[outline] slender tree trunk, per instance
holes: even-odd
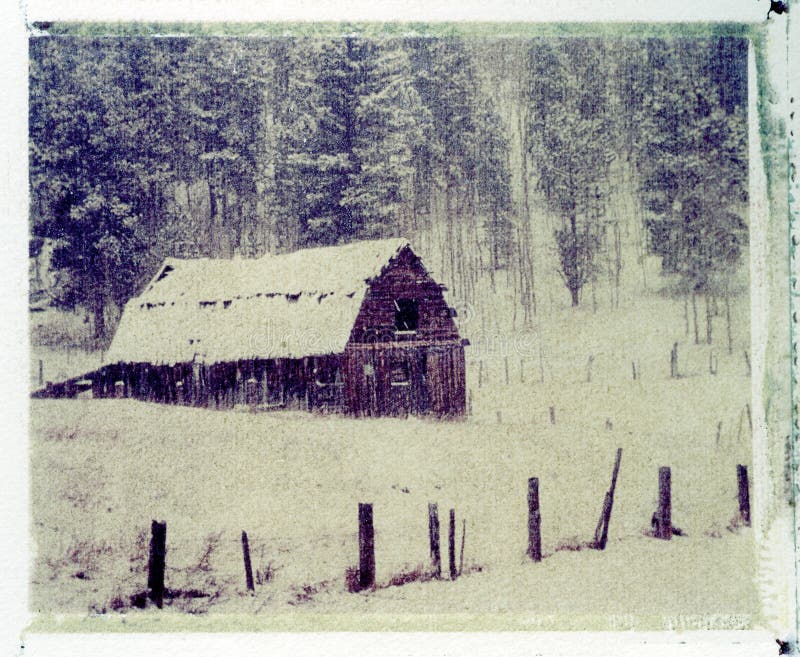
[[[619,309],[622,262],[622,240],[619,222],[618,218],[614,225],[615,253],[614,283],[615,287],[615,308]]]
[[[732,326],[731,317],[730,300],[728,291],[726,286],[724,297],[725,302],[726,324],[727,331],[728,351],[729,355],[733,353],[733,345]]]
[[[216,231],[215,224],[217,217],[218,209],[216,189],[214,184],[209,180],[207,184],[208,189],[209,205],[208,234],[205,247],[207,252],[210,257],[218,257],[216,241]]]
[[[696,295],[693,290],[691,296],[693,316],[694,330],[694,343],[699,345],[699,334],[697,312]]]
[[[579,295],[581,286],[578,269],[578,243],[577,222],[574,212],[570,217],[571,245],[569,246],[570,252],[567,262],[568,271],[563,272],[569,283],[569,288],[571,295],[572,306],[575,307],[579,305]]]
[[[530,313],[535,317],[537,312],[537,303],[535,291],[534,270],[534,265],[531,254],[531,218],[529,198],[528,149],[527,118],[522,109],[519,113],[518,128],[521,139],[521,149],[520,160],[522,191],[520,220],[521,228],[521,239],[519,246],[521,253],[520,263],[521,271],[521,278],[524,272],[525,289],[523,290],[525,307],[525,322],[527,326],[530,322]]]
[[[94,326],[94,338],[97,340],[102,340],[106,335],[104,293],[99,291],[93,299],[92,310]]]
[[[688,311],[688,297],[685,297],[684,302],[684,310],[685,330],[685,334],[687,337],[690,333],[690,325]]]
[[[706,323],[706,340],[707,344],[712,344],[712,314],[711,305],[708,293],[706,293],[705,296]]]

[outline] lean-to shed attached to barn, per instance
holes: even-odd
[[[117,331],[105,358],[108,365],[91,376],[94,396],[128,396],[156,401],[216,407],[246,404],[256,406],[338,411],[357,416],[403,415],[408,413],[458,417],[466,412],[464,347],[440,285],[434,281],[405,239],[390,239],[311,249],[256,259],[167,259],[141,294],[127,302]]]

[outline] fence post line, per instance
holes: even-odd
[[[372,504],[368,503],[359,503],[359,589],[361,590],[373,587],[375,583],[375,564],[374,541],[373,512]]]
[[[148,570],[148,582],[149,596],[159,609],[163,608],[164,585],[165,558],[166,552],[166,534],[167,526],[165,522],[163,523],[153,520],[151,524],[151,537]]]
[[[248,537],[246,531],[243,530],[241,536],[243,555],[247,591],[254,591],[254,584],[252,570],[250,553]]]
[[[539,481],[537,477],[533,477],[528,479],[528,556],[535,562],[540,562],[542,557],[541,550],[541,522],[539,500]]]
[[[441,577],[441,559],[439,537],[439,530],[438,507],[436,503],[429,503],[428,507],[429,523],[429,532],[430,552],[434,575],[437,579]]]
[[[749,482],[747,466],[739,464],[737,467],[738,493],[739,509],[740,516],[746,526],[751,526],[750,504],[749,495]]]
[[[654,517],[654,528],[656,537],[665,540],[670,540],[672,536],[671,511],[671,469],[668,467],[659,467],[659,500],[658,509]]]
[[[455,538],[456,529],[455,522],[455,511],[452,507],[449,512],[449,525],[448,548],[449,567],[450,579],[454,580],[458,577],[458,573],[456,565],[455,546],[456,541]]]

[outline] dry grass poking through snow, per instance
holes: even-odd
[[[145,588],[148,532],[152,518],[167,521],[167,604],[186,612],[364,612],[429,614],[439,612],[554,614],[757,614],[752,531],[736,524],[736,463],[751,463],[751,440],[744,412],[750,387],[739,344],[732,356],[717,345],[718,375],[707,373],[708,346],[681,342],[682,378],[669,379],[669,349],[684,332],[678,306],[658,300],[640,312],[664,315],[664,323],[646,334],[614,329],[636,326],[635,317],[549,327],[545,385],[538,381],[537,360],[528,360],[526,374],[512,357],[509,385],[505,385],[503,354],[484,354],[484,384],[477,388],[478,360],[473,353],[468,372],[474,415],[463,422],[439,423],[419,418],[363,420],[292,413],[219,412],[122,400],[36,400],[31,403],[32,524],[36,551],[31,604],[35,611],[136,610],[134,596]],[[461,518],[467,521],[464,574],[457,582],[430,580],[426,504],[439,504],[444,577],[447,572],[447,510],[455,507],[460,538]],[[349,593],[348,572],[358,560],[357,503],[374,504],[377,581],[374,591]],[[657,504],[658,466],[672,466],[673,522],[686,534],[667,543],[645,536]],[[617,447],[624,448],[606,552],[583,549],[593,536]],[[525,556],[527,533],[527,478],[539,476],[544,560],[534,565]],[[248,531],[257,583],[254,597],[245,591],[240,535]],[[631,380],[631,359],[641,363],[639,380]],[[587,355],[594,355],[592,381],[586,382]]]

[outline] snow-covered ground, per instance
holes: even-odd
[[[747,410],[750,383],[743,353],[748,343],[746,302],[738,299],[733,308],[734,353],[728,355],[724,312],[714,318],[714,345],[695,345],[685,329],[682,304],[652,294],[627,310],[592,313],[591,308],[557,313],[531,331],[490,337],[472,327],[468,377],[473,413],[466,421],[445,423],[416,418],[363,420],[289,412],[216,411],[148,404],[131,400],[36,400],[31,403],[32,530],[36,549],[31,600],[32,610],[52,613],[112,610],[150,614],[131,608],[130,597],[145,589],[150,519],[167,521],[167,587],[200,591],[211,597],[173,599],[170,614],[178,610],[274,615],[314,613],[415,614],[427,629],[434,613],[508,613],[534,619],[557,615],[565,626],[585,627],[585,616],[733,615],[742,626],[758,615],[753,534],[737,526],[736,464],[751,464],[751,439]],[[445,540],[448,509],[456,508],[459,543],[462,519],[466,520],[464,575],[457,581],[416,581],[400,586],[387,586],[395,578],[414,580],[428,569],[427,503],[437,501]],[[374,503],[378,590],[348,593],[346,571],[358,565],[357,503]],[[686,533],[667,543],[645,536],[657,502],[658,466],[672,466],[673,523]],[[586,550],[598,519],[617,447],[624,450],[606,551]],[[527,478],[539,476],[544,560],[537,565],[527,560]],[[248,531],[257,583],[255,596],[245,594],[240,531]],[[678,340],[680,379],[669,378],[669,351]],[[713,351],[716,374],[709,373],[709,354]]]

